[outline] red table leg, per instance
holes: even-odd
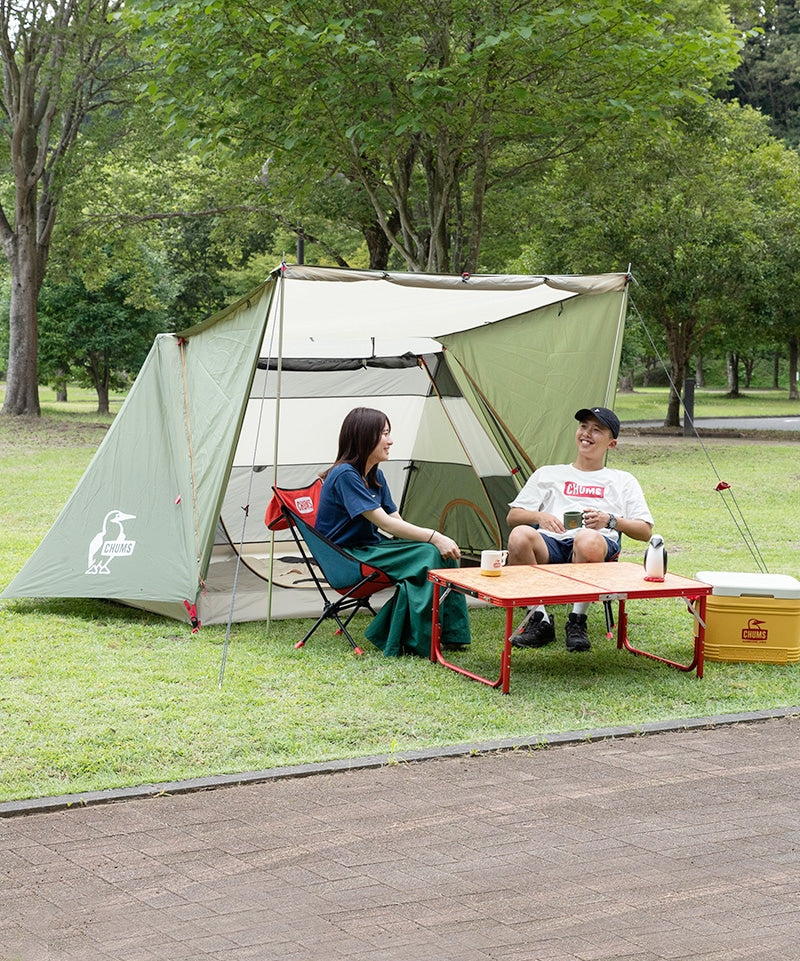
[[[634,647],[630,644],[627,631],[627,616],[625,612],[625,600],[619,600],[619,620],[617,640],[617,648],[623,648],[632,653],[649,658],[668,665],[682,671],[689,672],[696,669],[698,678],[702,678],[703,674],[706,599],[703,595],[697,598],[686,598],[687,604],[692,599],[696,604],[699,600],[698,625],[698,631],[695,637],[693,660],[688,664],[683,664]]]
[[[434,581],[433,587],[432,616],[431,647],[430,659],[434,663],[440,660],[441,650],[441,625],[439,616],[440,600],[440,584]]]
[[[434,580],[432,612],[431,661],[439,664],[455,672],[493,688],[501,687],[503,693],[508,695],[510,682],[511,638],[513,627],[513,608],[508,608],[506,614],[506,624],[504,645],[501,656],[500,669],[500,676],[494,681],[472,672],[445,659],[441,650],[440,595],[440,584]]]
[[[502,693],[508,694],[510,689],[511,651],[511,639],[513,632],[513,622],[514,608],[506,608],[505,633],[503,650],[501,656],[501,670],[500,679],[502,686]]]

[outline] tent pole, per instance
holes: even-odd
[[[284,259],[279,275],[278,300],[278,342],[274,433],[273,456],[273,473],[272,486],[277,488],[278,480],[277,473],[278,469],[280,413],[282,380],[283,339],[284,327],[285,271],[286,265]],[[270,544],[270,564],[266,626],[267,634],[271,629],[274,558],[275,532],[272,530]]]
[[[627,314],[629,285],[626,284],[620,304],[620,312],[618,316],[616,337],[614,346],[613,357],[615,360],[612,364],[609,374],[609,380],[607,384],[605,402],[609,406],[613,407],[613,402],[616,395],[616,384],[619,373],[619,363],[616,359],[619,358],[621,351],[621,344],[624,334],[626,314]],[[630,274],[630,264],[629,266],[629,276]]]
[[[236,560],[231,598],[217,686],[222,687],[227,659],[227,655],[231,629],[234,617],[235,603],[240,566],[243,565],[252,571],[251,567],[246,562],[243,555],[243,547],[246,534],[252,494],[255,460],[261,428],[266,390],[266,375],[265,378],[265,388],[262,395],[258,418],[258,424],[254,446],[246,502],[243,508],[242,528],[238,548],[234,544],[229,535],[221,515],[219,521],[236,556]],[[269,307],[264,322],[259,348],[261,347],[269,320]]]

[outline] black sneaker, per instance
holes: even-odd
[[[555,640],[555,631],[553,622],[545,619],[542,611],[536,611],[526,625],[523,631],[512,636],[512,646],[520,648],[536,648],[541,647]]]
[[[588,636],[587,627],[587,616],[583,614],[570,613],[566,625],[566,650],[572,652],[581,652],[590,650],[591,646]]]

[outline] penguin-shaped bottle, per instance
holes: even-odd
[[[667,569],[667,552],[665,548],[663,539],[660,535],[654,534],[651,538],[644,556],[645,580],[652,581],[663,582]]]

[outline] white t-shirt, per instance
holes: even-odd
[[[606,467],[596,471],[580,471],[571,464],[541,466],[533,473],[510,506],[532,511],[542,511],[562,518],[566,511],[581,511],[589,507],[621,517],[645,521],[652,524],[653,520],[646,503],[640,484],[630,472]],[[557,539],[572,538],[574,531],[567,531],[561,534],[547,531],[548,535]],[[619,536],[617,531],[606,529],[601,532],[608,536]]]

